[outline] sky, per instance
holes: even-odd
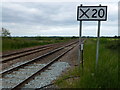
[[[75,1],[71,0],[67,1],[68,0],[60,0],[54,1],[56,0],[51,0],[51,2],[47,0],[23,0],[3,0],[2,3],[1,5],[0,3],[0,8],[2,8],[2,10],[0,10],[0,13],[2,13],[0,19],[1,24],[2,22],[2,27],[3,27],[9,30],[12,36],[79,36],[79,21],[77,21],[77,5],[78,7],[81,3],[82,4],[86,6],[88,5],[91,6],[97,6],[100,4],[103,6],[108,6],[108,12],[107,21],[101,21],[100,34],[100,36],[113,36],[117,35],[118,37],[118,0],[74,0]],[[83,21],[82,26],[82,36],[97,36],[98,24],[98,22],[96,21]]]

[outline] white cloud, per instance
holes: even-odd
[[[29,8],[23,5],[24,4],[16,3],[3,3],[2,6],[4,8],[6,8],[19,12],[23,13],[21,12],[25,13],[38,14],[39,11],[39,14],[42,13],[41,11],[36,8]]]
[[[3,7],[2,8],[4,9],[3,14],[3,27],[4,27],[10,30],[11,34],[14,36],[21,36],[23,35],[34,36],[38,35],[53,36],[51,35],[56,36],[61,35],[66,36],[70,36],[75,35],[73,36],[78,36],[79,32],[79,25],[77,20],[76,19],[76,5],[77,7],[78,3],[70,3],[66,2],[62,3],[55,3],[57,2],[51,3],[32,3],[28,2],[30,3],[3,3]],[[104,35],[109,36],[109,35],[113,36],[117,34],[117,30],[118,24],[117,20],[118,14],[118,10],[117,3],[106,3],[104,1],[102,5],[108,5],[108,21],[102,22],[101,29],[101,35]],[[88,22],[90,23],[84,22],[83,25],[83,29],[82,34],[88,36],[86,35],[92,36],[96,36],[97,34],[97,22]],[[98,5],[98,3],[96,2],[92,4],[93,3],[86,3],[84,1],[83,5],[85,3],[85,5]]]

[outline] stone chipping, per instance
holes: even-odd
[[[22,88],[40,88],[49,84],[51,84],[51,82],[57,78],[57,77],[61,75],[61,73],[67,68],[71,66],[67,63],[65,62],[57,62],[55,63],[46,70],[39,75],[37,76],[31,81]]]
[[[37,76],[32,80],[28,83],[26,84],[25,85],[23,88],[40,88],[44,86],[49,84],[59,76],[62,72],[63,71],[67,68],[70,67],[68,63],[64,62],[57,62],[53,64],[46,70],[39,75]],[[2,81],[2,88],[11,88],[13,87],[24,80],[28,77],[30,76],[39,70],[47,64],[35,64],[35,63],[30,65],[23,67],[25,68],[20,69],[17,71],[15,71],[11,73],[4,76],[5,77],[1,79]]]

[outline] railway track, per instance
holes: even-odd
[[[26,52],[15,55],[4,58],[3,57],[1,62],[0,60],[1,63],[7,63],[8,61],[12,61],[18,58],[22,57],[35,53],[45,50],[51,48],[50,45],[49,47],[45,47],[37,50],[29,51],[31,52]]]
[[[47,68],[50,66],[56,61],[72,49],[77,45],[75,44],[79,41],[74,41],[76,42],[73,42],[69,44],[59,48],[53,50],[47,53],[33,59],[29,61],[23,63],[14,67],[10,68],[7,70],[2,71],[0,74],[2,78],[3,86],[5,85],[4,89],[5,88],[11,88],[13,89],[20,88],[30,81],[33,78],[38,74],[42,72]],[[41,64],[42,59],[45,59],[48,58],[51,60],[47,60],[46,64]],[[51,54],[53,57],[50,59]],[[22,72],[22,77],[21,75]]]
[[[1,56],[0,57],[2,58],[0,62],[1,63],[7,63],[8,61],[12,61],[18,58],[26,56],[32,54],[40,52],[51,48],[55,46],[56,45],[58,44],[49,44],[51,45],[46,45],[35,48],[21,51],[15,52],[9,54],[5,54]]]
[[[48,45],[40,46],[39,47],[31,49],[21,51],[15,52],[14,52],[7,54],[0,55],[0,58],[3,58],[11,56],[18,54],[19,54],[31,51],[43,48],[54,45],[52,44]]]
[[[73,40],[70,41],[66,42],[62,43],[64,42],[60,43],[52,44],[41,46],[40,46],[38,50],[38,46],[36,51],[36,48],[34,48],[30,49],[30,48],[26,50],[27,49],[24,50],[11,53],[9,54],[11,55],[7,54],[5,54],[2,56],[6,55],[4,58],[0,59],[2,64],[2,70],[5,70],[11,67],[13,67],[20,64],[21,62],[21,64],[32,59],[44,54],[48,52],[63,46],[71,42],[73,42]],[[74,40],[74,41],[78,41],[76,40]],[[20,53],[23,52],[25,53]],[[16,54],[13,54],[14,53]]]

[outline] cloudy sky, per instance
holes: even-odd
[[[89,5],[94,6],[94,5],[98,6],[99,4],[103,5],[108,6],[108,16],[107,21],[102,21],[101,24],[101,36],[113,36],[118,35],[118,0],[111,0],[111,2],[106,0],[99,0],[99,2],[96,1],[98,0],[78,0],[74,2],[71,0],[69,2],[65,0],[60,0],[56,2],[53,0],[50,2],[49,2],[46,0],[37,0],[37,2],[33,1],[34,0],[29,0],[29,2],[28,2],[24,0],[17,0],[19,2],[14,2],[15,0],[7,0],[3,0],[2,5],[0,5],[1,8],[2,6],[2,11],[0,11],[2,14],[0,21],[2,22],[2,26],[10,31],[12,36],[78,36],[79,34],[79,23],[76,19],[77,13],[77,6],[81,4],[86,5],[84,6]],[[84,21],[83,24],[82,31],[82,35],[85,36],[97,36],[97,34],[98,22],[96,21],[88,21],[90,22]]]

